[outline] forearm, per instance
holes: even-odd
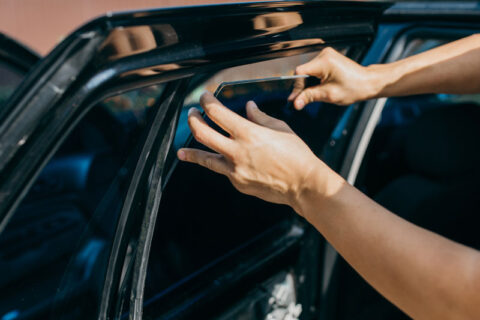
[[[303,197],[298,209],[303,216],[316,227],[346,260],[375,288],[388,299],[414,318],[473,318],[480,314],[480,301],[478,293],[479,284],[478,279],[479,260],[477,252],[412,224],[391,213],[374,202],[333,173],[328,173],[323,168],[321,172],[317,172]]]
[[[392,63],[381,65],[372,65],[367,67],[372,75],[372,98],[409,95],[429,93],[448,93],[457,94],[480,93],[480,76],[478,70],[480,70],[480,35],[473,35],[424,52]]]

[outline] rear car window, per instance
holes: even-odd
[[[95,319],[102,291],[103,279],[116,223],[143,139],[145,129],[164,87],[157,85],[139,89],[107,99],[94,107],[79,123],[45,167],[20,205],[0,237],[0,289],[0,319]]]

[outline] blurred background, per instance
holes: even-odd
[[[46,54],[60,41],[73,30],[90,20],[111,11],[137,10],[144,8],[153,8],[220,3],[234,3],[240,1],[228,0],[113,0],[22,0],[0,0],[0,32],[12,37],[42,55]],[[241,2],[250,2],[253,0],[244,0]]]

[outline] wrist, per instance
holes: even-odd
[[[394,62],[395,63],[381,64],[375,64],[367,66],[367,73],[369,74],[368,81],[369,84],[368,99],[372,99],[397,95],[395,91],[396,87],[396,84],[401,77],[402,70],[402,66]]]
[[[329,203],[339,191],[346,183],[346,181],[321,161],[318,158],[317,161],[299,189],[299,190],[292,206],[297,213],[311,222],[315,213],[320,211],[320,212],[329,207]]]

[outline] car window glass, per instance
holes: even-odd
[[[294,217],[290,208],[265,202],[256,198],[244,195],[235,190],[227,178],[195,165],[179,162],[170,177],[162,197],[149,262],[145,293],[146,303],[150,303],[165,296],[180,283],[184,284],[199,276],[205,269],[214,268],[219,261],[233,257],[237,249],[242,247],[245,243],[261,238],[264,233],[287,221],[291,221]],[[189,140],[190,132],[186,121],[188,109],[192,107],[199,107],[199,98],[204,90],[214,91],[221,82],[286,75],[292,75],[296,66],[312,59],[317,53],[303,55],[257,63],[228,69],[211,76],[204,76],[204,80],[192,90],[185,100],[175,139],[175,150],[186,144],[192,147],[201,147],[197,142]],[[313,103],[302,111],[280,112],[275,116],[281,116],[309,145],[316,154],[320,154],[345,108],[325,104]],[[145,314],[146,318],[158,315]]]
[[[16,69],[4,62],[0,61],[0,108],[2,107],[22,80],[23,79],[23,75],[20,71]]]
[[[207,90],[213,93],[222,82],[231,81],[236,81],[248,79],[259,79],[269,77],[274,77],[288,75],[293,75],[295,71],[295,67],[311,60],[318,53],[307,54],[255,63],[231,68],[223,70],[207,78],[194,88],[188,95],[185,100],[183,108],[181,112],[177,130],[174,141],[174,149],[179,149],[187,140],[190,135],[190,131],[186,120],[188,111],[191,107],[196,107],[201,109],[199,102],[201,95]]]
[[[163,86],[155,85],[109,98],[94,107],[79,123],[44,168],[26,196],[22,201],[0,238],[0,269],[2,273],[0,280],[0,319],[94,319],[97,311],[110,246],[118,217],[141,146],[147,124],[163,90]]]

